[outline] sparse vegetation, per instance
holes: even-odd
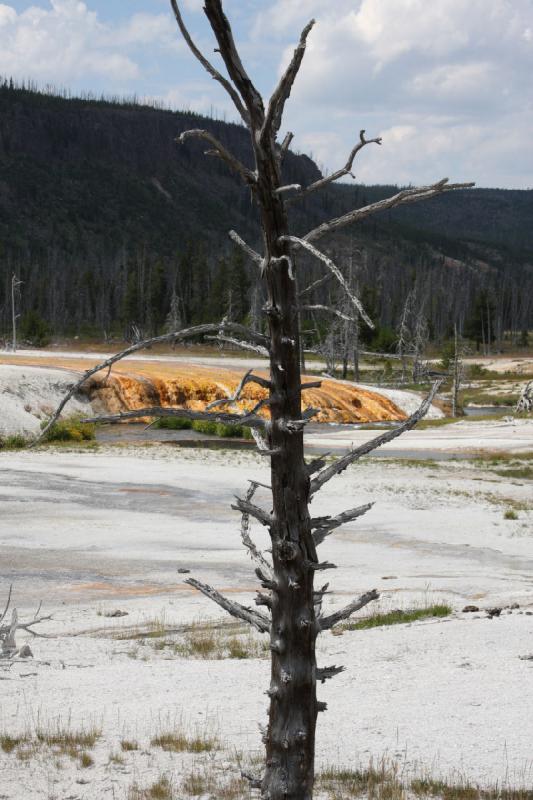
[[[121,750],[124,752],[129,752],[138,750],[139,748],[138,742],[136,740],[122,739],[120,742]]]
[[[0,436],[0,450],[11,450],[22,449],[26,447],[28,443],[27,437],[22,434],[14,434],[7,436]]]
[[[242,659],[266,657],[269,651],[268,643],[252,631],[239,628],[235,630],[233,626],[224,626],[222,629],[199,625],[184,634],[181,641],[174,645],[174,652],[182,656],[203,659]]]
[[[238,425],[231,425],[213,421],[193,420],[177,417],[164,417],[156,421],[154,427],[161,429],[179,430],[190,429],[203,434],[221,437],[222,438],[240,438],[251,439],[252,437],[249,427]]]
[[[85,751],[93,748],[101,735],[101,731],[95,727],[77,730],[72,730],[58,724],[55,730],[50,730],[38,729],[35,737],[37,742],[52,749],[56,755],[66,755],[74,759],[80,759],[81,766],[91,766],[87,761],[88,754]]]
[[[16,737],[6,734],[0,734],[0,748],[3,752],[8,754],[13,752],[20,745],[29,741],[29,737],[17,736]]]
[[[51,426],[44,437],[44,441],[49,442],[82,442],[93,441],[95,438],[95,431],[96,429],[94,424],[81,422],[80,417],[74,416],[63,420],[59,420]],[[45,422],[42,427],[47,423]]]
[[[504,519],[509,520],[516,520],[518,519],[518,515],[514,509],[507,509],[504,513]]]
[[[84,730],[72,730],[58,725],[55,730],[38,729],[34,736],[28,734],[15,736],[5,733],[0,735],[0,749],[7,754],[15,754],[18,760],[27,761],[39,752],[40,747],[48,747],[57,756],[65,755],[73,759],[77,759],[82,768],[88,768],[94,764],[94,760],[87,750],[92,749],[101,735],[101,731],[96,728],[91,728]]]
[[[330,800],[343,800],[363,796],[369,800],[404,800],[404,788],[398,777],[398,771],[396,765],[383,761],[376,769],[372,764],[366,770],[356,770],[331,767],[318,774],[317,779],[317,786],[328,793]]]
[[[168,752],[182,752],[199,753],[210,752],[219,749],[220,746],[218,740],[212,736],[197,735],[190,737],[185,733],[179,729],[174,731],[168,731],[155,736],[151,741],[152,746],[160,748]]]
[[[131,788],[128,795],[128,800],[172,800],[176,797],[169,779],[165,776],[162,776],[149,787],[145,789],[140,789],[136,784]]]
[[[126,762],[125,758],[119,754],[117,753],[111,753],[109,758],[109,762],[114,764],[121,765],[125,764]]]
[[[384,762],[375,769],[372,765],[367,769],[356,770],[331,767],[317,774],[317,786],[327,794],[328,800],[346,800],[363,797],[367,800],[400,800],[413,795],[418,798],[435,798],[439,800],[533,800],[533,789],[512,789],[500,786],[481,788],[466,781],[453,782],[427,777],[414,779],[406,784],[398,778],[399,770],[397,765]]]
[[[90,754],[86,752],[82,752],[79,757],[80,766],[83,768],[88,768],[94,765],[94,760]]]
[[[375,614],[365,618],[348,622],[339,627],[343,630],[364,630],[376,627],[408,623],[433,617],[440,618],[448,616],[452,613],[453,609],[447,604],[435,604],[425,607],[405,610],[399,609],[395,609],[389,612]]]

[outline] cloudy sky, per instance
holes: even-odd
[[[366,147],[354,169],[358,180],[367,183],[425,183],[447,176],[454,180],[474,180],[481,186],[533,189],[533,0],[227,0],[224,4],[249,72],[263,93],[269,93],[304,25],[312,16],[318,21],[311,34],[304,64],[287,108],[283,129],[295,132],[294,148],[311,154],[324,168],[332,170],[344,163],[361,127],[371,136],[383,135],[383,147]],[[207,77],[180,40],[166,0],[11,0],[0,4],[0,74],[82,90],[158,97],[174,108],[190,108],[235,118],[230,102],[220,87]],[[216,62],[213,42],[202,11],[202,0],[182,0],[184,17],[199,46]]]

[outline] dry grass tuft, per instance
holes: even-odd
[[[88,768],[94,765],[94,760],[90,754],[84,751],[80,753],[79,758],[79,763],[82,768]]]
[[[123,752],[128,752],[135,751],[139,749],[139,743],[135,740],[122,739],[120,742],[120,745]]]
[[[89,749],[93,748],[101,735],[101,731],[97,728],[83,729],[76,731],[58,726],[54,731],[39,729],[36,734],[36,739],[42,744],[71,756],[74,751],[77,756],[80,750]]]
[[[29,737],[24,736],[20,736],[14,737],[10,735],[6,734],[0,734],[0,749],[7,754],[11,753],[17,748],[21,745],[31,742],[30,741]]]
[[[167,776],[162,776],[149,787],[142,789],[136,785],[131,788],[128,794],[128,800],[177,800],[177,797],[174,793],[172,785]]]
[[[269,651],[268,642],[257,634],[245,627],[226,625],[222,627],[216,627],[207,624],[197,623],[183,634],[180,641],[173,646],[174,652],[182,657],[217,660],[226,659],[246,659],[267,657]]]
[[[181,731],[177,731],[161,733],[151,740],[152,746],[160,747],[167,752],[186,752],[197,753],[210,752],[221,748],[218,740],[214,737],[197,735],[192,737],[189,737]]]
[[[216,775],[209,771],[201,772],[195,770],[185,777],[181,785],[182,792],[191,797],[202,797],[207,796],[221,800],[240,800],[249,796],[248,787],[248,783],[243,779],[232,776],[228,779],[221,775]]]
[[[398,770],[396,765],[383,761],[376,768],[371,764],[366,770],[354,770],[332,767],[325,770],[317,776],[317,786],[326,792],[331,800],[346,800],[364,795],[369,800],[405,800],[405,790],[398,776]]]

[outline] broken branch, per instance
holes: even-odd
[[[241,415],[219,412],[196,411],[184,408],[166,407],[155,406],[142,408],[111,415],[105,415],[83,419],[82,422],[91,423],[116,423],[126,420],[144,417],[179,417],[194,420],[201,420],[212,421],[227,424],[245,425],[251,427],[265,427],[265,420],[252,414],[246,414]]]
[[[305,239],[293,236],[281,236],[280,240],[289,242],[293,244],[304,248],[321,261],[326,264],[331,273],[335,276],[353,305],[366,323],[372,330],[375,327],[369,316],[366,313],[360,301],[352,292],[340,270],[330,258],[316,248]]]
[[[193,578],[189,578],[184,582],[195,588],[221,607],[231,615],[248,623],[262,633],[267,633],[270,629],[270,622],[267,617],[254,610],[247,608],[236,602],[228,599],[212,587]]]
[[[254,262],[259,265],[263,271],[264,268],[264,259],[243,240],[234,230],[229,230],[229,236]]]
[[[311,520],[311,524],[316,529],[313,533],[313,539],[316,545],[321,544],[327,536],[340,526],[356,519],[369,511],[373,507],[374,503],[370,503],[345,511],[333,517],[325,517]]]
[[[327,616],[320,619],[320,626],[321,630],[326,630],[330,629],[335,625],[344,620],[349,618],[351,614],[367,605],[369,603],[379,598],[379,593],[374,589],[362,595],[343,608]]]
[[[185,142],[189,138],[202,138],[210,142],[214,149],[213,151],[207,151],[207,154],[214,154],[218,156],[234,170],[239,173],[245,182],[254,188],[257,182],[255,174],[238,160],[237,158],[224,147],[221,142],[208,131],[204,129],[192,129],[182,132],[176,141],[181,144]]]
[[[302,238],[307,242],[315,240],[332,231],[361,220],[372,214],[398,206],[437,196],[445,192],[473,187],[475,183],[471,182],[465,183],[449,184],[447,177],[433,185],[403,190],[392,196],[347,213],[342,216],[321,224]]]
[[[248,126],[249,122],[249,116],[241,101],[240,97],[228,80],[222,76],[204,56],[195,45],[183,21],[178,5],[177,0],[171,0],[172,7],[177,23],[184,38],[192,53],[204,67],[214,80],[216,80],[227,92],[230,96],[242,119]]]
[[[431,390],[420,406],[405,422],[373,439],[348,453],[323,470],[311,481],[310,494],[314,494],[330,479],[341,472],[358,459],[385,444],[393,440],[416,425],[419,420],[423,418],[429,409],[442,381],[436,381],[433,385]]]
[[[363,129],[359,133],[360,140],[353,148],[344,167],[341,168],[328,176],[321,178],[303,189],[291,197],[288,202],[292,202],[296,200],[301,199],[313,192],[323,188],[329,184],[351,173],[354,160],[359,151],[367,145],[373,143],[381,145],[382,141],[381,137],[370,139],[365,139],[365,130]]]
[[[273,93],[270,99],[260,135],[263,142],[269,138],[275,138],[280,126],[285,104],[290,95],[292,87],[301,65],[305,53],[307,37],[315,23],[313,18],[304,28],[301,34],[299,42],[294,51],[290,62]]]

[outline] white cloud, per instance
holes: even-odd
[[[64,84],[82,77],[93,75],[123,82],[138,78],[140,74],[139,66],[131,51],[134,46],[157,42],[167,46],[175,45],[175,32],[168,14],[135,14],[123,26],[110,26],[101,22],[96,12],[90,10],[86,4],[77,0],[50,0],[50,7],[31,6],[19,14],[10,5],[0,4],[0,74],[18,77],[29,77],[41,81],[56,81]]]
[[[346,158],[340,149],[342,145],[347,155],[360,127],[367,127],[369,135],[383,134],[383,147],[363,150],[357,169],[359,179],[366,181],[426,181],[450,173],[450,177],[473,178],[484,184],[527,186],[533,185],[533,153],[528,142],[533,112],[530,83],[533,72],[533,0],[341,0],[332,3],[276,0],[256,18],[256,29],[272,18],[276,36],[285,39],[286,46],[278,68],[286,62],[292,49],[286,39],[295,39],[310,14],[316,14],[317,23],[309,38],[308,51],[288,105],[285,125],[296,133],[295,145],[312,143],[317,158],[334,170]],[[511,160],[509,142],[522,153],[520,159]],[[329,131],[324,130],[325,114]]]
[[[307,54],[289,101],[282,131],[294,130],[294,146],[312,154],[331,170],[342,164],[363,126],[370,136],[383,135],[383,148],[364,148],[355,167],[359,179],[366,181],[424,182],[448,173],[453,178],[472,178],[485,185],[533,186],[533,151],[528,140],[533,120],[533,100],[530,85],[533,68],[533,0],[228,0],[224,0],[244,62],[258,86],[268,92],[291,55],[303,27],[314,15],[317,23],[309,37]],[[19,13],[7,2],[0,2],[0,74],[117,93],[131,91],[163,99],[171,105],[209,112],[213,106],[232,119],[237,117],[225,92],[206,76],[180,38],[166,0],[136,0],[137,11],[119,23],[108,23],[94,8],[106,9],[105,0],[25,0],[36,4]],[[188,26],[199,47],[223,70],[218,54],[213,56],[214,38],[201,9],[204,0],[181,0]]]

